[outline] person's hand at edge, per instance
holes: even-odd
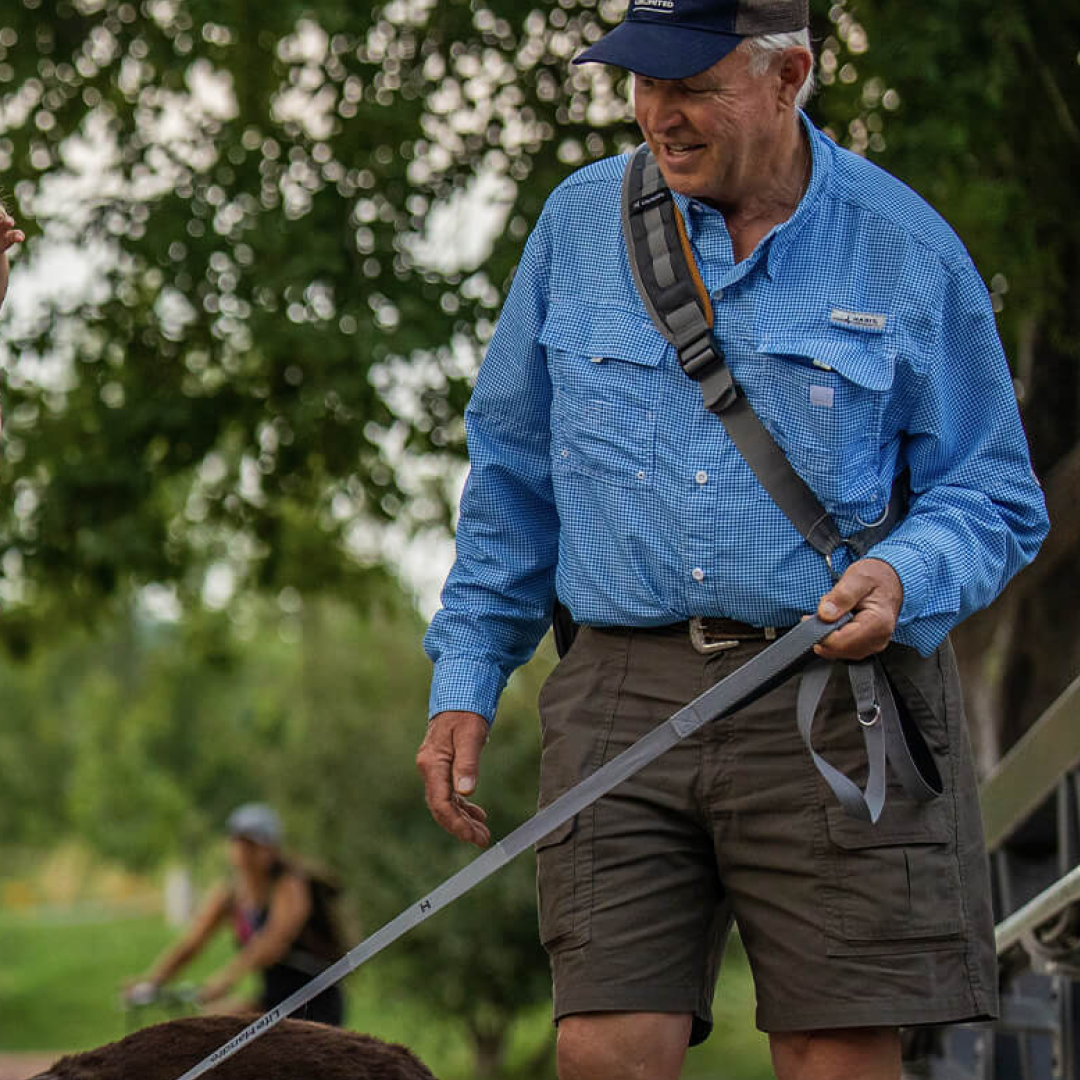
[[[424,781],[427,805],[435,821],[451,835],[483,848],[490,842],[490,832],[486,824],[486,811],[466,798],[476,789],[480,755],[489,733],[488,724],[480,715],[469,712],[446,711],[435,715],[429,723],[427,733],[418,751],[416,762]]]
[[[25,233],[17,227],[15,220],[5,208],[0,203],[0,304],[6,296],[9,274],[9,264],[7,252],[14,244],[25,242]]]
[[[19,228],[11,214],[0,206],[0,252],[5,252],[14,245],[26,241],[25,233]]]
[[[891,641],[903,602],[903,588],[897,573],[890,564],[878,559],[864,558],[853,563],[829,592],[824,595],[819,603],[816,614],[823,622],[833,622],[846,612],[855,612],[852,621],[830,635],[815,647],[815,653],[822,658],[841,660],[860,660],[882,651]]]

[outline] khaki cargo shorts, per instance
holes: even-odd
[[[927,660],[899,645],[882,655],[899,703],[918,722],[939,766],[946,790],[930,804],[915,804],[891,779],[885,811],[876,826],[846,816],[818,774],[795,728],[795,679],[735,715],[706,725],[537,845],[540,930],[553,970],[555,1016],[620,1010],[693,1014],[692,1044],[707,1038],[724,941],[734,919],[754,971],[758,1026],[766,1032],[970,1021],[993,1017],[998,1004],[989,879],[973,768],[952,650],[948,643]],[[749,642],[708,657],[696,653],[683,630],[607,630],[586,627],[545,684],[539,701],[542,727],[541,806],[550,802],[759,651],[765,642]],[[815,723],[815,747],[860,784],[865,776],[864,749],[847,681],[841,672],[829,684]]]

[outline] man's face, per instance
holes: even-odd
[[[722,208],[738,204],[762,178],[761,171],[772,167],[773,153],[781,136],[785,110],[780,101],[781,81],[772,67],[763,77],[750,74],[748,55],[738,48],[706,71],[683,80],[661,80],[635,75],[634,102],[636,120],[655,157],[670,189]]]

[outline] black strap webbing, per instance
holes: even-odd
[[[886,512],[879,521],[846,538],[814,492],[796,472],[784,452],[752,408],[727,365],[723,350],[713,333],[713,310],[680,214],[653,155],[644,144],[631,155],[624,174],[622,205],[623,230],[631,269],[644,305],[656,327],[675,348],[683,371],[700,385],[704,406],[721,420],[729,437],[760,484],[803,537],[825,559],[835,580],[834,552],[846,545],[859,559],[889,534],[907,510],[907,475],[896,478]],[[802,679],[798,710],[798,728],[817,768],[848,813],[876,823],[885,802],[887,759],[910,797],[925,802],[941,793],[942,785],[934,760],[917,728],[903,725],[882,665],[876,659],[847,666],[870,767],[865,792],[813,750],[810,735],[815,711],[830,670],[828,665],[817,665]]]

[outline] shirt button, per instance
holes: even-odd
[[[700,568],[694,568],[691,573],[692,578],[697,582],[702,582],[705,577],[705,572]]]
[[[561,455],[564,459],[569,457],[569,452],[566,448],[561,451]]]
[[[706,471],[700,470],[695,475],[695,480],[698,485],[705,485],[708,481],[708,475]]]
[[[723,299],[724,293],[724,288],[717,288],[712,291],[711,295],[714,300],[719,301]]]
[[[642,480],[646,478],[646,471],[637,471],[637,479]]]

